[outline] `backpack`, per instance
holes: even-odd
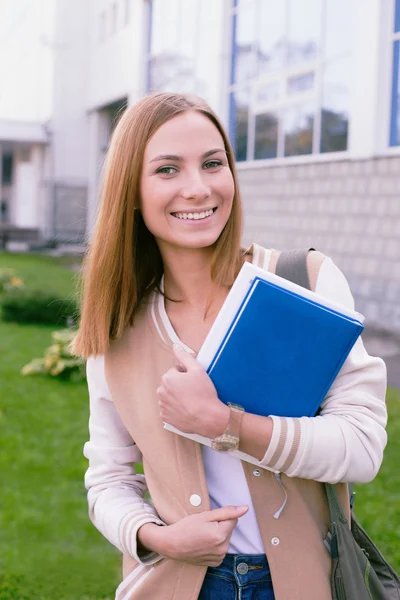
[[[385,559],[382,554],[357,520],[354,513],[353,504],[354,495],[350,492],[351,520],[349,525],[339,500],[335,485],[324,483],[330,512],[330,551],[332,560],[331,587],[333,600],[400,600],[400,579],[398,575]],[[311,290],[307,266],[307,252],[315,250],[311,248],[302,250],[290,250],[281,253],[276,266],[276,274],[306,288]]]

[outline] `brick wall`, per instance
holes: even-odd
[[[312,246],[330,256],[343,271],[348,279],[355,297],[357,309],[365,315],[369,324],[400,333],[400,157],[395,156],[359,161],[342,161],[239,169],[239,178],[245,213],[244,241],[246,245],[254,241],[268,247],[283,249]]]

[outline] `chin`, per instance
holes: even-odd
[[[220,232],[218,235],[195,235],[182,237],[168,240],[164,238],[163,242],[159,240],[160,242],[165,244],[176,248],[187,249],[200,249],[209,248],[215,245],[220,236]]]

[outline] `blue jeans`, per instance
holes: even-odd
[[[243,555],[227,554],[219,567],[208,567],[205,579],[197,600],[275,600],[270,572],[266,557],[265,555]]]

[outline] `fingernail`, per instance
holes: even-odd
[[[238,511],[241,511],[245,509],[248,509],[248,505],[244,505],[236,507]]]
[[[182,346],[180,344],[176,343],[174,343],[173,346],[175,350],[179,350],[177,351],[183,350]]]

